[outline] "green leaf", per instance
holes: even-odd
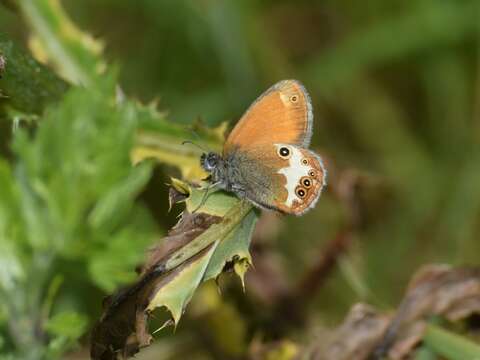
[[[88,259],[88,272],[92,281],[106,292],[112,292],[121,284],[125,284],[133,282],[137,275],[135,268],[142,262],[145,249],[151,245],[155,232],[155,228],[151,223],[145,209],[137,207],[132,208],[132,211],[126,213],[120,218],[124,223],[128,218],[129,226],[122,226],[119,230],[106,232],[98,231],[102,235],[96,237],[96,244]]]
[[[178,252],[172,255],[172,259],[178,261],[177,254],[187,259],[186,248],[189,247],[193,249],[198,248],[202,249],[200,254],[195,255],[192,260],[187,260],[185,264],[174,270],[175,277],[159,290],[149,305],[148,310],[152,310],[157,307],[166,306],[170,311],[176,325],[179,321],[184,309],[201,281],[205,281],[217,278],[222,272],[228,262],[232,262],[236,273],[241,279],[243,285],[245,272],[251,264],[251,257],[249,251],[250,240],[257,220],[257,215],[250,205],[246,206],[247,213],[239,212],[246,205],[237,199],[220,192],[212,195],[205,205],[205,209],[199,209],[199,211],[206,211],[214,216],[223,213],[224,219],[218,224],[212,225],[209,229]],[[229,232],[230,222],[235,225]],[[225,204],[229,204],[231,208],[227,210]],[[187,200],[187,208],[192,206]]]
[[[133,168],[127,178],[121,180],[121,182],[112,186],[108,191],[97,203],[89,216],[89,222],[92,227],[96,228],[107,225],[105,224],[110,221],[110,227],[116,226],[122,217],[117,215],[124,215],[125,211],[124,209],[132,206],[133,201],[140,191],[146,184],[150,178],[152,170],[151,164],[144,162]],[[116,221],[112,222],[112,220],[118,220]]]
[[[65,311],[57,314],[50,318],[44,327],[52,338],[48,345],[45,358],[57,358],[75,345],[77,341],[84,333],[87,327],[87,317],[76,312],[70,311]]]
[[[251,228],[255,223],[256,216],[246,218],[250,213],[254,212],[252,205],[245,201],[240,200],[234,196],[226,193],[222,191],[218,191],[208,197],[204,204],[201,208],[195,207],[199,213],[208,214],[214,216],[222,216],[222,220],[220,223],[211,225],[207,230],[173,254],[165,263],[165,270],[169,270],[174,268],[206,248],[217,241],[224,242],[239,231],[244,235],[251,235]],[[194,207],[189,198],[187,200],[187,211]],[[196,190],[190,188],[190,193],[196,194]],[[241,260],[241,253],[236,260]],[[247,225],[241,226],[247,220]],[[229,254],[229,251],[224,251],[225,254]],[[200,192],[205,193],[206,189]],[[195,201],[193,197],[191,201]]]
[[[158,307],[165,306],[169,310],[172,315],[174,323],[178,324],[179,321],[186,305],[191,299],[193,295],[203,278],[213,253],[218,245],[218,242],[214,242],[207,251],[197,256],[192,260],[188,261],[177,270],[174,277],[154,295],[147,308],[148,311],[151,311]]]
[[[181,274],[185,271],[189,274],[193,271],[198,276],[194,279],[189,275],[185,275],[189,282],[190,286],[181,286],[189,290],[184,293],[168,294],[169,301],[175,297],[176,308],[171,311],[176,324],[179,319],[184,306],[190,300],[192,291],[199,286],[200,280],[206,281],[218,277],[222,272],[228,261],[237,266],[236,271],[243,283],[243,277],[246,270],[251,263],[251,257],[249,251],[250,240],[258,217],[251,205],[227,193],[220,191],[210,194],[203,205],[198,207],[206,191],[190,187],[186,183],[176,182],[176,187],[187,188],[190,195],[186,202],[186,209],[190,212],[194,209],[201,213],[223,217],[220,223],[211,225],[207,230],[175,252],[165,261],[165,270],[173,269]],[[164,305],[161,300],[166,297],[163,295],[149,306],[150,309]],[[188,271],[176,268],[185,262],[189,263],[191,258],[195,258],[194,262],[187,267]],[[162,288],[162,295],[169,291]],[[180,276],[184,281],[184,275]]]
[[[152,164],[144,163],[132,167],[130,156],[138,123],[134,105],[127,101],[116,103],[113,97],[115,82],[112,76],[106,76],[97,82],[95,88],[71,87],[61,102],[49,105],[35,131],[31,133],[21,128],[14,133],[12,166],[0,160],[0,263],[9,269],[0,274],[2,302],[8,311],[6,321],[20,324],[22,334],[15,351],[19,358],[26,358],[39,349],[47,351],[49,359],[57,358],[74,343],[73,339],[85,331],[84,327],[76,326],[76,332],[61,334],[74,316],[55,317],[47,326],[51,334],[58,332],[58,336],[53,336],[46,350],[44,339],[37,336],[38,328],[31,325],[33,317],[45,318],[43,313],[57,305],[46,299],[45,289],[51,284],[53,275],[62,276],[69,286],[73,280],[81,288],[95,284],[110,291],[120,284],[133,280],[135,276],[134,268],[140,261],[144,250],[154,238],[155,226],[147,209],[140,204],[134,205],[135,199],[150,177]],[[77,269],[72,279],[71,267]]]
[[[474,343],[466,338],[453,333],[431,324],[430,323],[427,327],[426,333],[424,337],[424,341],[427,346],[439,355],[443,356],[451,360],[475,360],[480,359],[480,345]]]
[[[48,320],[45,326],[46,329],[51,335],[65,337],[69,339],[76,340],[85,332],[87,324],[87,318],[83,315],[76,312],[67,311],[69,312],[61,312],[55,315]]]
[[[20,239],[21,233],[21,221],[18,217],[19,212],[18,205],[17,189],[14,184],[10,167],[6,162],[0,159],[0,251],[0,266],[2,270],[0,273],[0,291],[6,294],[14,289],[16,282],[23,278],[25,274],[24,264],[22,264],[20,251],[21,243]],[[19,237],[15,239],[15,234]]]
[[[252,210],[248,213],[235,230],[222,241],[214,252],[204,275],[204,281],[218,277],[224,268],[227,262],[234,262],[234,271],[240,277],[243,286],[244,280],[244,275],[246,271],[252,263],[251,256],[249,252],[249,248],[252,235],[258,217],[256,212]]]
[[[45,66],[40,64],[29,55],[20,50],[12,41],[10,41],[0,34],[0,55],[3,56],[5,63],[5,68],[0,79],[0,105],[5,104],[25,114],[33,113],[36,114],[41,114],[46,106],[61,99],[68,88],[67,83],[61,79]]]

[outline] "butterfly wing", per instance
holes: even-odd
[[[239,150],[231,154],[227,160],[230,167],[234,168],[234,177],[230,179],[240,191],[236,193],[246,198],[259,207],[278,211],[290,214],[301,215],[310,209],[314,207],[326,182],[326,171],[320,157],[311,150],[288,144],[261,144],[250,148],[245,151]]]
[[[301,215],[314,206],[319,197],[326,180],[326,172],[319,156],[307,148],[311,137],[313,118],[309,96],[301,84],[293,80],[286,80],[278,83],[265,92],[248,110],[228,137],[224,147],[224,158],[233,169],[231,181],[237,185],[237,193],[260,207],[297,215]]]
[[[227,138],[224,148],[224,155],[236,147],[246,148],[252,145],[257,145],[263,143],[271,144],[274,143],[282,143],[293,144],[305,147],[309,146],[312,133],[313,116],[310,98],[302,84],[295,80],[284,80],[272,86],[253,103],[236,125]]]

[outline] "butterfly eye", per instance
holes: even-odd
[[[307,177],[303,177],[301,180],[301,184],[306,188],[308,189],[309,188],[312,186],[312,181],[311,179]]]
[[[296,95],[294,95],[290,97],[290,101],[293,103],[297,102],[298,98],[298,96]]]
[[[297,189],[295,191],[297,196],[302,199],[306,196],[307,193],[305,189],[301,187],[297,187]]]
[[[301,161],[303,165],[308,165],[309,164],[308,159],[304,158],[301,160]]]
[[[279,156],[285,159],[288,159],[290,157],[291,153],[290,149],[286,147],[281,147],[278,151]]]

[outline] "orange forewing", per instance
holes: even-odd
[[[246,148],[254,144],[256,145],[264,143],[272,144],[275,143],[286,143],[303,147],[308,147],[311,136],[311,129],[313,118],[310,102],[307,93],[301,84],[294,80],[285,80],[276,84],[269,89],[253,103],[234,128],[227,139],[224,148],[224,155],[234,148]]]

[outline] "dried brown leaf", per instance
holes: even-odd
[[[457,321],[465,318],[473,314],[480,314],[480,268],[466,267],[457,268],[441,265],[429,265],[419,270],[413,278],[408,287],[406,294],[397,311],[391,315],[381,313],[366,305],[358,304],[354,306],[342,325],[335,332],[332,340],[323,345],[319,345],[312,359],[321,360],[331,360],[354,359],[359,360],[388,358],[394,360],[408,359],[412,356],[416,347],[421,341],[424,335],[428,319],[433,316],[441,316],[451,321]]]
[[[365,304],[359,303],[352,307],[344,322],[334,333],[332,340],[315,350],[311,360],[344,360],[359,359],[357,360],[367,359],[369,355],[374,349],[379,340],[382,336],[390,323],[391,317],[380,313],[370,306]]]
[[[441,316],[452,321],[457,321],[474,313],[480,313],[479,301],[480,297],[480,268],[454,268],[444,265],[429,265],[420,269],[413,278],[408,287],[407,293],[377,350],[378,357],[387,354],[393,359],[403,359],[407,357],[421,340],[424,334],[427,320],[432,316]]]

